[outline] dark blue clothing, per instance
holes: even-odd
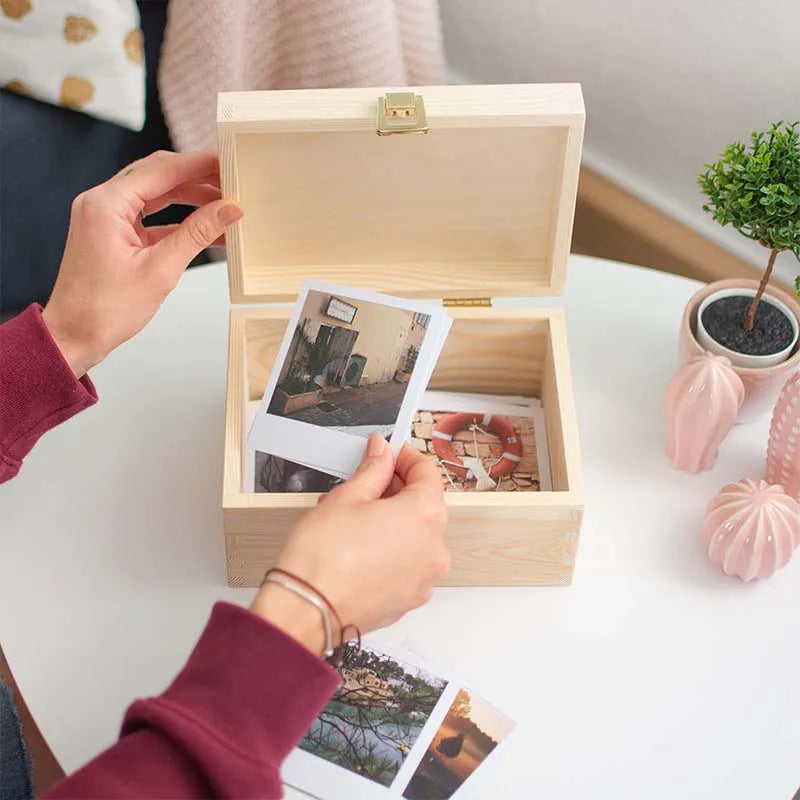
[[[10,689],[0,682],[0,800],[32,800],[35,795],[32,780],[31,764],[22,736],[21,726],[13,703]]]
[[[52,105],[0,89],[0,317],[27,307],[32,301],[44,304],[49,296],[58,270],[67,234],[71,201],[77,194],[107,179],[128,163],[158,149],[171,149],[171,143],[160,105],[156,81],[159,56],[166,19],[167,0],[139,0],[144,38],[147,80],[146,95],[146,124],[140,133],[72,110]],[[189,209],[172,207],[149,219],[148,223],[159,224],[181,221]],[[201,257],[195,263],[207,261]]]

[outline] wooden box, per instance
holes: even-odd
[[[227,235],[231,302],[223,502],[229,584],[236,586],[257,586],[297,519],[316,504],[317,495],[245,493],[242,485],[246,403],[262,395],[301,283],[309,277],[402,296],[443,299],[455,321],[432,379],[431,389],[540,396],[545,409],[553,492],[447,492],[452,570],[441,583],[455,585],[570,583],[583,514],[580,457],[564,316],[560,307],[493,306],[490,299],[554,296],[563,292],[572,227],[584,123],[584,107],[579,84],[545,85],[421,87],[412,90],[346,89],[221,93],[218,102],[218,130],[223,194],[241,204],[245,216]],[[384,135],[393,126],[411,128]]]

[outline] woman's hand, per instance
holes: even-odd
[[[220,199],[218,158],[214,152],[178,153],[159,151],[132,164],[104,183],[79,195],[73,203],[66,247],[55,286],[43,314],[45,323],[78,378],[121,344],[139,332],[154,315],[191,260],[205,248],[219,242],[226,228],[243,215],[236,203]],[[143,227],[142,218],[175,203],[200,206],[178,225]]]
[[[308,513],[292,532],[276,565],[306,580],[330,600],[344,625],[355,624],[363,633],[391,624],[410,610],[426,603],[432,596],[434,582],[449,570],[450,558],[444,539],[447,515],[440,475],[430,460],[407,445],[402,450],[394,470],[391,449],[378,434],[371,435],[363,463],[352,479],[334,489],[316,508]],[[268,582],[261,588],[251,608],[315,652],[322,652],[323,631],[318,610],[280,586]]]

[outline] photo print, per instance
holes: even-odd
[[[409,659],[394,656],[366,646],[359,650],[351,645],[346,647],[341,673],[344,681],[285,764],[283,772],[286,783],[320,797],[329,796],[355,798],[384,796],[413,750],[448,685],[448,680]]]
[[[468,689],[460,688],[457,694],[402,795],[407,800],[448,800],[476,770],[513,728],[516,722]]]
[[[322,493],[329,492],[344,479],[272,455],[256,451],[254,457],[254,482],[252,491],[256,493],[297,493],[301,492]]]
[[[437,464],[445,491],[548,491],[552,488],[544,411],[539,400],[531,398],[515,398],[511,403],[502,397],[429,391],[422,396],[421,407],[412,418],[411,444]]]
[[[378,431],[388,439],[396,456],[410,429],[413,413],[426,387],[452,322],[440,307],[317,282],[309,282],[303,287],[247,440],[247,448],[342,478],[350,477],[362,459],[366,439],[372,431]]]
[[[372,800],[376,798],[443,799],[460,796],[459,789],[488,759],[515,726],[515,722],[442,667],[414,649],[383,650],[367,644],[359,651],[351,644],[346,647],[342,671],[342,684],[284,764],[282,775],[287,784],[315,797]]]
[[[245,446],[243,479],[245,492],[262,493],[296,493],[300,492],[327,493],[344,481],[344,477],[334,475],[266,453],[251,450]],[[353,428],[335,428],[338,430],[367,438],[373,432],[379,433],[388,441],[395,426],[364,426]],[[250,401],[247,405],[247,428],[251,427],[259,406],[259,401]]]

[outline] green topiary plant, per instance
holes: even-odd
[[[722,226],[730,224],[745,236],[755,240],[770,250],[768,262],[756,294],[745,317],[744,328],[747,332],[753,329],[758,306],[771,274],[778,253],[789,250],[800,260],[800,141],[799,122],[785,125],[780,121],[772,125],[768,131],[752,133],[750,147],[740,142],[729,144],[717,162],[704,165],[707,170],[698,177],[698,183],[709,202],[702,207]],[[800,294],[800,278],[796,286]]]

